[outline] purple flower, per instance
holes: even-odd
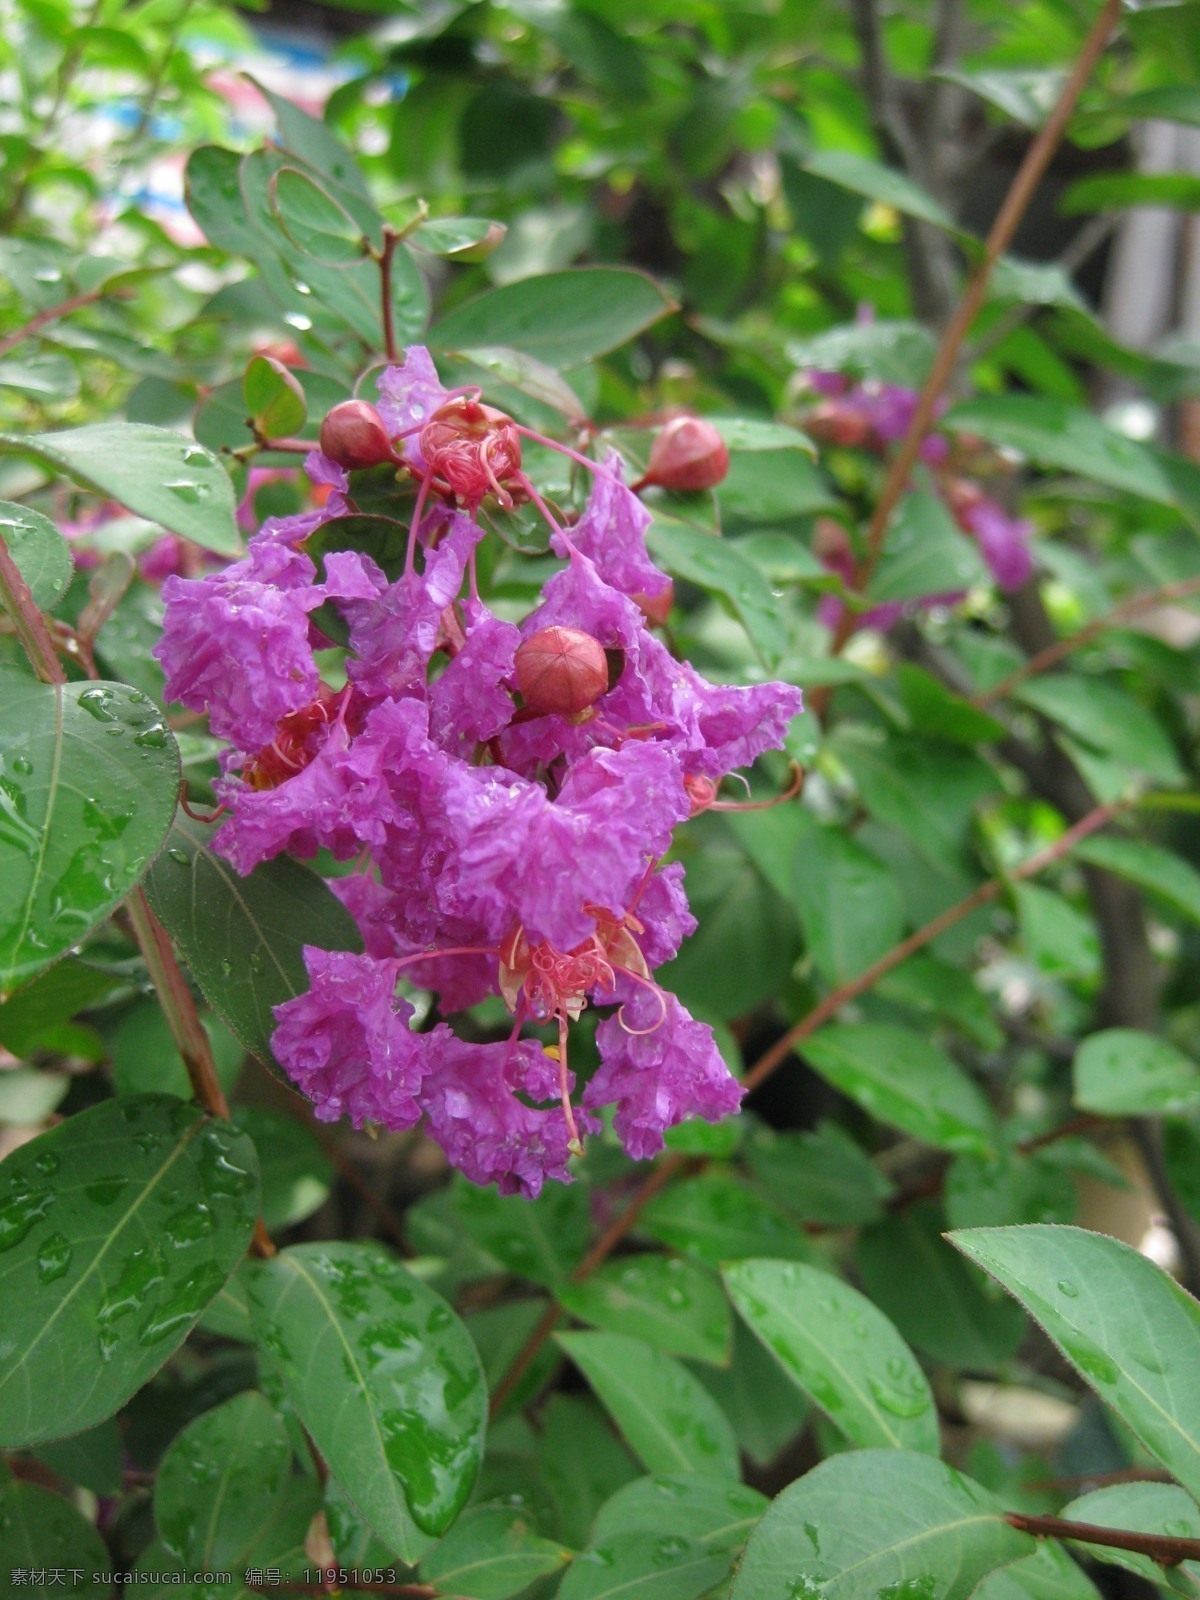
[[[444,1150],[449,1162],[477,1184],[496,1183],[500,1193],[537,1197],[546,1179],[569,1182],[570,1133],[559,1099],[558,1066],[535,1041],[470,1044],[455,1040],[439,1049],[439,1060],[422,1089],[428,1132]],[[518,1095],[537,1101],[555,1100],[554,1106],[544,1108],[525,1104]],[[589,1129],[600,1125],[585,1117]]]
[[[313,1103],[317,1117],[328,1122],[346,1116],[356,1128],[369,1121],[395,1129],[412,1128],[422,1115],[417,1095],[436,1054],[438,1033],[450,1034],[445,1026],[431,1034],[414,1034],[407,1024],[414,1013],[411,1005],[395,994],[398,963],[369,956],[305,946],[303,953],[310,981],[309,991],[274,1008],[276,1024],[271,1047],[288,1074]]]
[[[326,592],[313,584],[315,568],[307,556],[259,537],[252,542],[247,556],[220,572],[193,581],[170,576],[162,586],[165,605],[164,634],[154,650],[166,673],[165,697],[209,714],[212,731],[249,753],[269,744],[281,719],[313,701],[319,680],[309,640],[308,613],[322,603]]]
[[[441,748],[468,759],[476,744],[489,740],[501,733],[513,716],[514,702],[507,686],[513,679],[515,654],[521,638],[519,628],[496,617],[481,603],[473,602],[464,607],[466,624],[464,642],[429,691],[430,725],[431,737]]]
[[[602,1065],[584,1091],[583,1106],[593,1110],[613,1103],[616,1107],[614,1126],[628,1154],[636,1160],[651,1157],[662,1148],[664,1131],[695,1115],[715,1122],[738,1109],[743,1091],[723,1062],[710,1027],[695,1020],[673,996],[644,990],[596,1030]]]
[[[1030,546],[1034,528],[1028,520],[1012,518],[995,502],[988,498],[962,512],[961,521],[977,540],[983,557],[1001,588],[1010,592],[1020,587],[1032,576],[1033,562]]]
[[[559,556],[568,556],[570,545],[592,561],[604,582],[625,595],[657,596],[669,587],[672,580],[651,561],[647,551],[645,534],[653,519],[638,498],[623,482],[623,462],[618,453],[611,450],[601,469],[595,473],[592,492],[584,512],[565,537],[554,532],[550,544]]]

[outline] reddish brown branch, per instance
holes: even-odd
[[[905,491],[923,441],[933,421],[938,402],[953,375],[964,340],[984,300],[994,266],[1007,249],[1059,143],[1081,92],[1119,20],[1121,0],[1105,0],[1055,107],[1028,150],[985,240],[983,253],[945,329],[926,382],[922,388],[908,430],[891,464],[865,535],[865,552],[854,573],[853,589],[864,593],[883,551],[890,519]],[[848,606],[843,612],[831,644],[831,654],[840,654],[854,629],[854,614]],[[812,709],[820,716],[828,700],[830,689],[822,685],[811,696]]]
[[[1149,610],[1200,594],[1200,576],[1167,584],[1131,598],[1091,621],[1069,637],[1059,640],[1036,653],[991,688],[973,697],[971,703],[981,709],[1005,698],[1027,680],[1051,668],[1070,654],[1090,643],[1103,633]]]
[[[1186,1560],[1200,1560],[1200,1539],[1147,1533],[1134,1530],[1121,1530],[1049,1516],[1006,1513],[1005,1520],[1010,1526],[1038,1537],[1056,1537],[1145,1555],[1164,1568],[1175,1566]]]
[[[0,358],[40,331],[45,326],[105,297],[106,291],[116,298],[126,290],[107,291],[102,287],[94,290],[79,294],[38,313],[6,338],[0,341]]]
[[[2,534],[0,534],[0,606],[9,614],[18,638],[36,674],[44,683],[66,683],[66,674],[58,657],[53,637],[45,617],[34,602],[27,584],[9,550]]]

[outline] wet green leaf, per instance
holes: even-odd
[[[858,975],[898,942],[904,929],[905,909],[901,889],[891,870],[839,828],[820,824],[811,813],[796,808],[795,820],[803,819],[803,834],[792,860],[793,898],[811,956],[822,977],[836,984]]]
[[[0,882],[0,994],[65,953],[131,892],[164,842],[176,804],[180,773],[178,750],[161,711],[141,692],[116,683],[43,684],[16,672],[0,673]]]
[[[1076,859],[1114,873],[1146,889],[1156,898],[1194,922],[1200,923],[1200,872],[1176,853],[1146,842],[1104,833],[1081,841],[1071,852]]]
[[[327,949],[359,949],[361,940],[351,918],[321,879],[298,863],[282,857],[260,865],[243,878],[208,846],[214,830],[180,814],[145,884],[148,899],[206,998],[244,1046],[266,1064],[273,1064],[269,1042],[275,1026],[271,1008],[308,990],[309,984],[302,953],[304,943]]]
[[[951,1241],[1022,1303],[1076,1369],[1152,1453],[1194,1495],[1200,1492],[1200,1305],[1150,1259],[1112,1238],[1072,1227],[1037,1225],[957,1231]]]
[[[538,1578],[560,1571],[571,1558],[571,1551],[538,1535],[523,1512],[505,1507],[480,1507],[466,1511],[439,1546],[421,1560],[420,1579],[440,1591],[461,1596],[466,1600],[503,1600],[524,1590]]]
[[[1192,1113],[1200,1108],[1200,1066],[1164,1038],[1130,1029],[1113,1028],[1090,1035],[1080,1044],[1074,1059],[1074,1103],[1082,1109],[1112,1116]]]
[[[856,1024],[823,1028],[803,1046],[805,1057],[817,1072],[879,1120],[892,1124],[924,1142],[950,1151],[984,1153],[991,1148],[994,1134],[991,1110],[982,1094],[960,1068],[928,1038],[893,1024]]]
[[[958,592],[989,580],[988,572],[975,543],[962,533],[942,501],[931,492],[915,491],[901,501],[889,524],[886,543],[866,592],[873,604]]]
[[[730,1555],[677,1536],[635,1532],[596,1544],[575,1559],[558,1589],[558,1600],[625,1600],[631,1593],[648,1600],[697,1600],[728,1572]]]
[[[939,1447],[937,1414],[925,1375],[891,1322],[870,1300],[822,1269],[793,1262],[752,1259],[731,1264],[724,1269],[725,1281],[738,1312],[787,1373],[853,1443],[865,1447],[880,1445],[936,1452]]]
[[[574,269],[528,278],[485,292],[448,312],[429,332],[429,345],[450,352],[478,346],[507,346],[534,356],[556,370],[567,370],[616,349],[676,308],[664,291],[647,275],[625,268],[598,267]]]
[[[453,1213],[464,1232],[510,1273],[550,1287],[562,1282],[586,1250],[590,1234],[589,1192],[586,1184],[581,1182],[567,1186],[547,1184],[535,1201],[521,1196],[504,1196],[461,1179],[452,1190]]]
[[[1193,1498],[1174,1483],[1135,1482],[1106,1486],[1074,1499],[1058,1513],[1065,1519],[1125,1530],[1195,1539],[1200,1538],[1200,1512]],[[1140,1575],[1150,1583],[1193,1600],[1200,1585],[1200,1562],[1185,1562],[1174,1568],[1161,1567],[1148,1556],[1098,1545],[1079,1545],[1077,1549],[1088,1558],[1118,1566]]]
[[[639,1218],[638,1229],[672,1248],[714,1267],[767,1248],[776,1256],[808,1261],[813,1251],[800,1230],[773,1204],[731,1172],[716,1170],[674,1184],[652,1199]]]
[[[321,1501],[318,1484],[292,1479],[292,1448],[284,1423],[262,1395],[251,1389],[203,1414],[180,1432],[162,1460],[155,1487],[155,1516],[162,1543],[186,1570],[236,1572],[239,1578],[247,1565],[278,1565],[278,1552],[300,1542]]]
[[[292,1404],[343,1488],[378,1535],[404,1560],[415,1561],[425,1544],[422,1534],[442,1534],[462,1508],[477,1475],[482,1453],[487,1399],[479,1359],[469,1334],[444,1300],[374,1245],[343,1244],[293,1246],[249,1273],[251,1314],[259,1341],[282,1372]]]
[[[682,1364],[641,1340],[622,1333],[591,1332],[558,1334],[558,1342],[583,1373],[639,1459],[650,1472],[690,1473],[736,1479],[738,1475],[738,1451],[730,1424],[714,1400]]]
[[[344,207],[318,183],[296,168],[284,166],[273,175],[270,187],[270,205],[275,216],[287,237],[306,254],[323,263],[336,266],[361,260],[366,244],[362,229]]]
[[[31,1575],[19,1591],[33,1600],[51,1600],[55,1597],[97,1595],[100,1573],[112,1570],[113,1562],[98,1531],[70,1501],[38,1484],[9,1476],[0,1486],[0,1530],[6,1574],[20,1570]],[[40,1582],[31,1581],[33,1572],[40,1574]],[[60,1575],[51,1579],[49,1573],[56,1568]]]
[[[696,531],[658,516],[649,532],[647,542],[653,557],[673,575],[690,581],[728,602],[742,623],[753,648],[769,666],[778,661],[786,645],[786,631],[778,603],[765,576],[737,548],[737,544]]]
[[[750,1537],[731,1592],[731,1600],[929,1600],[967,1600],[984,1575],[1034,1552],[1034,1540],[1009,1527],[1003,1519],[1003,1506],[970,1479],[927,1454],[897,1450],[847,1452],[827,1460],[780,1494]]]
[[[640,1255],[627,1259],[607,1262],[581,1282],[567,1282],[556,1291],[560,1304],[583,1321],[598,1327],[621,1332],[635,1327],[640,1338],[671,1354],[724,1366],[730,1358],[732,1325],[728,1304],[716,1277],[692,1261],[659,1255]]]
[[[257,1166],[249,1139],[190,1105],[161,1096],[136,1096],[107,1102],[82,1112],[13,1152],[0,1166],[0,1290],[8,1307],[0,1375],[0,1442],[13,1447],[74,1434],[110,1416],[171,1356],[242,1257],[258,1210]]]
[[[29,589],[34,605],[44,611],[51,611],[66,592],[76,571],[68,544],[48,517],[26,506],[0,500],[0,534]]]
[[[33,456],[54,475],[62,474],[108,498],[114,499],[131,511],[220,555],[236,556],[242,544],[235,522],[235,503],[232,483],[223,466],[206,448],[183,435],[146,424],[107,422],[33,436],[0,433],[0,451]]]

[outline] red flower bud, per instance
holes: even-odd
[[[559,626],[552,626],[536,631],[516,650],[515,661],[518,682],[527,709],[538,715],[552,714],[575,715],[586,710],[607,691],[609,684],[608,666],[604,650],[595,638],[584,632]]]
[[[329,458],[346,469],[353,471],[399,460],[380,413],[371,403],[354,398],[334,406],[322,421],[319,438],[320,449]]]
[[[693,491],[713,488],[725,478],[729,469],[729,451],[719,432],[711,423],[696,417],[684,416],[675,418],[666,424],[654,441],[643,482],[678,491]]]
[[[863,412],[835,398],[823,402],[805,417],[803,423],[806,432],[818,442],[841,448],[875,448],[879,444],[870,418]]]

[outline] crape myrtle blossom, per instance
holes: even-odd
[[[353,478],[319,451],[305,465],[331,492],[319,511],[266,522],[235,565],[196,581],[167,580],[163,660],[168,696],[207,714],[228,745],[217,790],[227,815],[212,846],[244,874],[283,851],[306,858],[323,849],[356,869],[330,883],[360,928],[363,953],[304,948],[309,991],[275,1009],[274,1054],[321,1118],[402,1129],[421,1126],[471,1180],[534,1196],[546,1179],[569,1181],[569,1162],[605,1108],[631,1156],[654,1155],[667,1129],[691,1115],[717,1119],[737,1109],[742,1090],[721,1059],[712,1031],[661,988],[654,975],[693,930],[679,863],[663,864],[676,826],[720,801],[720,780],[783,742],[801,695],[790,685],[713,686],[652,634],[639,601],[670,590],[645,548],[649,519],[614,452],[602,465],[576,457],[591,473],[587,504],[574,522],[547,507],[521,467],[521,427],[467,391],[447,391],[419,346],[378,382],[388,461],[417,483],[406,560],[394,577],[358,550],[337,551],[336,519],[353,509]],[[551,550],[564,561],[521,624],[497,618],[479,595],[473,566],[485,515],[530,501],[548,522]],[[417,1027],[403,984],[431,992],[444,1019],[499,994],[513,1019],[508,1037],[477,1043],[470,1022]],[[606,1011],[595,1035],[601,1064],[578,1094],[568,1057],[570,1029],[589,1005]],[[346,646],[344,687],[321,682],[316,654],[330,644],[313,619],[320,606],[335,609]],[[320,552],[305,545],[321,527]]]

